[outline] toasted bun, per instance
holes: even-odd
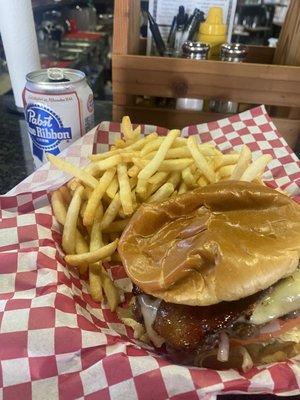
[[[300,206],[287,196],[259,184],[233,181],[224,181],[195,190],[161,203],[142,205],[133,217],[122,235],[118,250],[128,275],[143,291],[168,302],[202,306],[214,304],[223,301],[233,301],[253,294],[272,285],[280,279],[289,275],[296,269],[299,260],[300,242]]]

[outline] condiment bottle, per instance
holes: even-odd
[[[208,44],[199,42],[187,41],[182,46],[182,58],[201,60],[207,59],[208,54],[210,47]],[[176,102],[176,109],[201,111],[203,108],[203,99],[187,98],[178,98]]]
[[[219,57],[220,46],[227,41],[227,25],[223,23],[223,11],[221,7],[211,7],[208,12],[207,18],[205,22],[201,23],[198,34],[198,41],[206,43],[210,45],[210,49],[208,57],[210,59],[218,59]]]
[[[220,52],[220,60],[230,62],[241,62],[245,61],[246,56],[248,52],[248,47],[244,45],[238,44],[222,44]],[[210,105],[210,111],[224,113],[236,113],[238,110],[238,103],[230,101],[218,100],[211,100]]]

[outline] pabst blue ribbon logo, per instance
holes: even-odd
[[[51,109],[39,104],[28,104],[26,108],[26,119],[29,133],[31,137],[33,146],[33,154],[43,162],[43,153],[48,152],[56,155],[60,152],[58,147],[60,142],[64,140],[68,140],[72,138],[71,127],[64,127],[61,120]]]

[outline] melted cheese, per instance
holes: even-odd
[[[152,326],[154,321],[156,317],[157,311],[161,301],[160,299],[156,299],[154,300],[150,297],[146,295],[139,295],[138,298],[139,303],[140,303],[142,315],[143,315],[144,323],[146,330],[150,339],[156,347],[161,347],[164,342],[164,339],[156,333]]]
[[[265,296],[255,309],[251,317],[249,322],[257,325],[266,323],[276,318],[280,317],[289,313],[300,309],[300,270],[298,269],[295,273],[281,282],[277,284],[273,291],[269,295]]]

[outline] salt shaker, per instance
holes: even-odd
[[[244,62],[247,54],[248,50],[247,46],[239,44],[222,44],[220,51],[220,57],[221,61],[234,62]],[[224,113],[236,113],[238,110],[238,103],[230,101],[218,100],[210,100],[210,111]]]
[[[191,59],[202,60],[207,59],[208,54],[210,47],[209,45],[204,43],[191,41],[186,41],[182,46],[182,58]],[[178,98],[176,102],[176,109],[187,110],[201,111],[203,108],[203,99],[185,98]]]

